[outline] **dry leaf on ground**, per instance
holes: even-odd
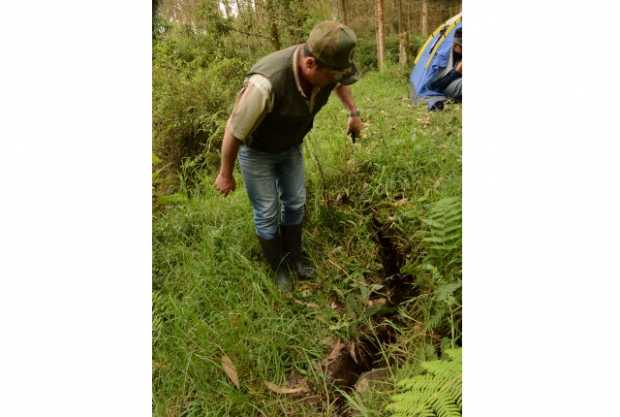
[[[300,385],[291,388],[287,387],[282,387],[272,383],[268,381],[264,381],[264,383],[270,391],[280,394],[297,394],[307,392],[309,391],[308,387],[304,385]]]
[[[356,355],[355,342],[351,341],[348,345],[348,351],[351,357],[355,363],[359,365],[359,363]]]
[[[424,114],[418,119],[418,123],[424,128],[429,127],[432,121],[431,116],[428,114]]]
[[[360,375],[360,376],[355,384],[356,391],[361,393],[365,391],[370,387],[370,383],[385,380],[389,377],[389,373],[387,368],[376,368],[371,370]]]
[[[339,356],[341,351],[345,348],[346,345],[339,340],[337,340],[337,341],[329,355],[328,354],[327,361],[328,363],[334,361]]]
[[[294,298],[293,302],[300,305],[303,305],[309,308],[314,309],[319,308],[319,305],[315,303],[309,302],[305,302],[295,299]]]
[[[385,305],[387,301],[386,298],[381,297],[381,298],[372,299],[368,300],[368,306],[372,307],[374,306],[381,305]]]
[[[226,355],[223,355],[221,359],[222,364],[224,371],[229,378],[235,386],[239,389],[240,387],[238,376],[236,369],[230,358]]]
[[[409,202],[407,198],[404,198],[397,200],[392,203],[395,206],[400,206],[407,205]]]

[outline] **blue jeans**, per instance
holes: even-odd
[[[301,144],[279,153],[271,153],[260,151],[241,144],[238,157],[247,192],[253,208],[253,215],[257,235],[264,239],[272,239],[277,235],[279,224],[288,225],[297,225],[303,221],[306,196],[304,181],[304,162]]]
[[[462,98],[462,78],[458,78],[450,83],[446,87],[444,91],[445,95],[454,99],[461,100]]]

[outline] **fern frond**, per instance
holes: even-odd
[[[424,324],[426,329],[429,331],[439,328],[443,322],[443,320],[448,314],[448,309],[437,309],[431,316]]]
[[[461,203],[459,198],[451,197],[437,201],[431,209],[428,218],[422,219],[423,224],[428,225],[428,230],[422,233],[422,242],[425,243],[428,249],[439,254],[453,251],[460,248],[461,244],[462,226],[462,220]]]
[[[462,348],[458,349],[446,349],[447,360],[436,360],[423,362],[422,367],[426,373],[402,380],[397,383],[402,392],[391,397],[392,401],[385,409],[391,412],[393,417],[460,417],[462,412]]]

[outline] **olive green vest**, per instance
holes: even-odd
[[[274,105],[272,110],[250,136],[247,142],[249,147],[271,153],[276,153],[284,151],[295,145],[302,143],[304,137],[312,128],[315,115],[327,102],[335,84],[331,84],[323,88],[317,93],[312,111],[309,108],[309,101],[303,97],[297,88],[292,65],[293,56],[298,45],[269,54],[260,60],[249,70],[248,77],[254,74],[261,74],[270,80],[272,87],[272,94],[274,98]]]

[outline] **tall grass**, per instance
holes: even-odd
[[[153,220],[153,408],[155,416],[329,416],[334,410],[335,391],[318,366],[336,339],[351,340],[359,336],[360,329],[378,312],[367,309],[368,298],[381,295],[384,271],[381,248],[376,239],[376,222],[380,222],[402,260],[403,272],[421,276],[427,263],[442,275],[441,281],[430,280],[423,288],[422,300],[409,299],[401,308],[400,338],[394,346],[385,348],[385,354],[409,361],[425,356],[432,357],[438,346],[437,338],[450,336],[450,320],[456,332],[452,342],[458,337],[460,296],[457,289],[449,294],[455,302],[435,326],[424,327],[425,314],[432,315],[441,305],[440,286],[460,282],[460,260],[457,251],[436,254],[425,239],[431,237],[432,226],[428,224],[445,198],[460,198],[461,187],[460,148],[460,106],[447,106],[446,112],[427,114],[425,109],[410,107],[406,82],[394,68],[383,74],[370,72],[352,88],[368,128],[354,146],[345,135],[346,112],[334,97],[315,121],[315,128],[306,139],[304,148],[308,194],[305,234],[306,250],[317,266],[317,279],[300,285],[292,300],[277,293],[266,265],[262,265],[252,223],[249,202],[237,173],[238,191],[224,199],[213,190],[209,174],[192,198],[182,197]],[[291,377],[306,379],[313,393],[299,397],[273,393],[266,388],[264,380],[285,386]],[[241,389],[234,388],[221,367],[221,356],[228,355],[238,371]],[[355,396],[359,406],[379,411],[390,396]]]
[[[179,191],[178,171],[185,172],[186,186],[189,179],[193,186],[196,172],[203,169],[213,170],[217,166],[216,151],[220,146],[226,119],[231,109],[233,98],[240,87],[245,73],[250,66],[250,59],[244,51],[237,48],[226,49],[223,44],[225,40],[230,43],[230,39],[181,27],[173,27],[166,33],[157,38],[153,43],[153,152],[156,157],[154,165],[154,190],[156,195],[166,195]]]

